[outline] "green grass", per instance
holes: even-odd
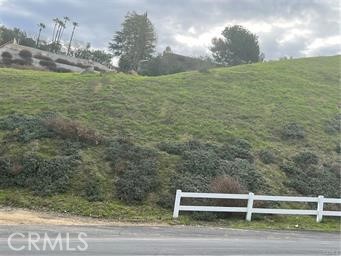
[[[55,111],[71,119],[77,120],[107,136],[126,135],[140,145],[151,147],[162,141],[179,142],[194,138],[213,143],[221,143],[231,138],[243,138],[249,140],[255,153],[264,148],[271,148],[281,160],[288,159],[300,151],[308,149],[317,153],[322,163],[340,161],[334,148],[341,139],[340,135],[331,135],[324,132],[326,123],[338,113],[340,105],[339,80],[340,56],[281,61],[214,69],[207,73],[189,72],[157,77],[145,77],[122,74],[62,74],[49,72],[9,69],[0,69],[0,117],[13,113],[34,114],[44,111]],[[10,204],[14,202],[17,206],[45,207],[51,210],[61,211],[65,210],[75,214],[125,219],[152,220],[170,221],[170,211],[161,209],[156,206],[152,194],[144,205],[136,206],[126,205],[112,198],[109,202],[91,203],[71,193],[50,198],[38,198],[18,189],[11,197],[12,190],[0,190],[0,204]],[[103,149],[99,147],[91,147],[81,152],[82,162],[72,184],[75,190],[83,170],[94,173],[105,179],[110,167],[103,157]],[[262,172],[268,183],[273,194],[281,194],[293,192],[284,185],[286,177],[277,165],[264,165],[256,158],[256,165]],[[278,134],[285,123],[294,122],[303,124],[307,136],[301,141],[283,141]],[[262,227],[272,226],[285,227],[287,222],[294,223],[295,218],[277,218],[273,222],[264,220],[250,224],[243,222],[226,223],[233,226]],[[167,154],[161,154],[160,174],[163,184],[174,170],[177,159]],[[47,139],[35,144],[39,153],[47,157],[54,155],[54,140]],[[11,155],[31,149],[31,144],[26,145],[12,144]],[[322,227],[313,223],[312,219],[299,218],[302,228],[311,227]],[[339,222],[326,221],[322,229],[331,226],[333,231]],[[105,182],[106,191],[111,191],[112,179]],[[0,131],[0,140],[6,135],[6,131]]]

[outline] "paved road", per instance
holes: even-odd
[[[340,233],[299,232],[257,231],[238,230],[221,228],[189,227],[141,227],[79,226],[0,226],[0,256],[21,255],[94,255],[98,256],[105,255],[282,255],[341,255]],[[12,233],[11,244],[15,250],[26,248],[21,251],[12,251],[8,244],[8,239]],[[29,249],[29,236],[34,243],[38,235],[41,239]],[[78,238],[80,233],[80,239],[84,239],[88,247],[85,251],[81,251],[85,248],[85,243]],[[51,248],[57,240],[56,249],[51,252]],[[56,239],[59,233],[61,240]],[[52,244],[48,244],[48,239]]]

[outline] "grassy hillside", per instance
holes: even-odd
[[[161,219],[170,217],[170,211],[157,206],[161,196],[172,192],[172,177],[182,175],[186,161],[192,161],[194,169],[202,154],[211,160],[211,153],[221,161],[237,162],[238,158],[244,158],[261,176],[263,186],[257,187],[255,192],[278,194],[339,194],[339,187],[327,188],[330,180],[338,180],[340,163],[337,145],[340,141],[339,120],[340,95],[339,78],[340,56],[281,61],[214,69],[204,73],[189,72],[157,77],[145,77],[121,74],[63,74],[25,70],[0,69],[0,114],[3,124],[0,130],[2,169],[10,173],[11,186],[1,185],[0,204],[33,207],[43,207],[59,211],[68,211],[80,214],[124,218]],[[36,196],[28,184],[29,172],[22,177],[23,183],[15,181],[16,177],[12,177],[25,170],[25,157],[30,154],[43,159],[52,159],[61,155],[66,156],[64,142],[70,142],[68,149],[77,148],[76,164],[69,165],[67,189],[47,196]],[[119,200],[115,189],[128,165],[142,166],[141,161],[148,162],[150,158],[133,160],[123,157],[120,152],[112,159],[109,152],[121,151],[117,138],[124,138],[137,152],[154,151],[152,158],[155,163],[155,173],[147,175],[158,176],[155,186],[151,184],[147,196],[138,203],[126,203]],[[64,122],[74,122],[88,134],[96,134],[101,142],[83,141],[81,136],[68,133],[58,121],[47,127],[43,117],[46,112],[51,112]],[[305,181],[307,176],[315,178],[308,182],[318,182],[328,176],[328,184],[318,183],[319,190],[305,192],[299,189],[300,185],[287,182],[300,177]],[[88,201],[83,192],[88,180],[97,180],[89,187],[100,187],[101,199]],[[37,122],[49,131],[48,135],[32,136],[32,127],[38,127]],[[253,183],[246,180],[237,173],[237,177],[247,191]],[[191,142],[200,143],[200,152],[188,146]],[[221,154],[224,150],[224,145],[228,147],[229,157],[225,159]],[[183,152],[173,154],[169,148],[182,148]],[[218,174],[204,175],[208,183]],[[121,160],[125,163],[121,169],[116,165]],[[190,179],[196,174],[194,170],[190,170]],[[268,163],[262,156],[273,159]],[[24,132],[28,139],[20,139]],[[20,120],[12,121],[18,115]],[[228,163],[226,169],[233,168]],[[239,152],[233,151],[240,146]],[[237,139],[244,142],[238,144]],[[218,168],[214,163],[212,168]]]

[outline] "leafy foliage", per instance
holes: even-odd
[[[325,131],[330,134],[340,133],[341,131],[341,114],[339,114],[337,115],[331,119],[326,123]]]
[[[102,201],[104,198],[103,192],[101,187],[101,183],[100,179],[96,176],[90,176],[89,178],[88,176],[87,182],[86,182],[84,191],[85,195],[88,200],[88,201],[93,202],[98,201]]]
[[[70,180],[70,172],[73,161],[71,157],[59,157],[47,160],[37,156],[31,155],[27,155],[18,161],[12,161],[14,160],[4,158],[0,159],[0,186],[4,187],[11,186],[16,186],[28,188],[37,194],[43,196],[55,194],[64,192],[68,189]]]
[[[147,197],[148,193],[154,191],[158,185],[157,162],[157,153],[153,150],[137,146],[125,139],[116,139],[108,145],[107,154],[107,159],[111,161],[114,170],[118,175],[118,179],[116,183],[116,193],[119,199],[127,202],[142,201]]]
[[[213,47],[210,48],[213,56],[217,63],[228,65],[236,65],[248,63],[252,63],[261,61],[264,57],[260,53],[259,45],[257,36],[253,34],[249,31],[241,26],[235,25],[236,26],[226,27],[222,33],[224,39],[218,38],[214,38],[212,41]]]
[[[124,21],[122,25],[122,30],[117,32],[116,33],[111,43],[109,43],[109,49],[112,50],[115,56],[120,56],[119,66],[122,71],[128,71],[132,70],[137,71],[139,62],[142,60],[150,59],[155,48],[156,35],[155,34],[154,28],[147,16],[147,13],[140,15],[134,12],[127,14]]]
[[[308,151],[303,151],[305,152],[301,152],[293,157],[293,161],[298,165],[302,167],[306,167],[310,165],[314,165],[318,164],[319,159],[317,155],[313,153]]]
[[[283,139],[303,139],[305,136],[305,132],[303,126],[299,125],[301,124],[293,123],[289,123],[285,125],[282,130],[281,133]]]
[[[275,163],[277,159],[275,155],[271,150],[267,149],[264,149],[259,152],[259,157],[261,161],[265,164],[270,164]]]

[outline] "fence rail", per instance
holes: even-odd
[[[341,204],[341,199],[335,198],[324,198],[324,196],[312,197],[275,196],[261,195],[254,195],[253,193],[245,194],[232,194],[210,193],[201,193],[183,192],[177,189],[174,207],[173,218],[177,218],[180,211],[199,211],[222,212],[237,212],[246,213],[246,220],[251,222],[252,215],[253,213],[268,214],[300,215],[316,215],[316,221],[321,223],[323,216],[336,216],[341,217],[341,211],[324,211],[323,208],[325,203],[332,204]],[[247,203],[246,207],[231,207],[209,206],[201,206],[181,205],[181,198],[195,198],[218,199],[232,199],[247,200]],[[295,209],[285,209],[263,208],[253,208],[253,204],[256,200],[260,201],[295,202],[306,202],[317,203],[317,210]]]

